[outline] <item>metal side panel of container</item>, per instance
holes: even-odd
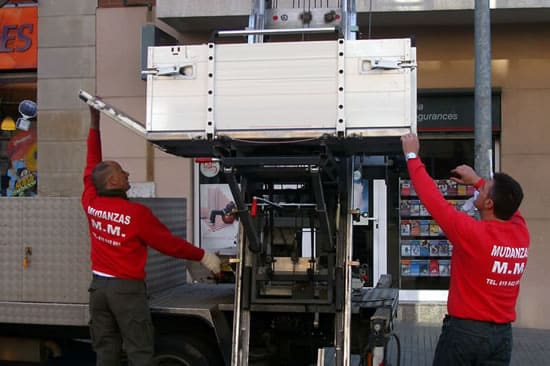
[[[91,278],[90,271],[88,229],[79,198],[44,197],[0,199],[0,212],[6,213],[3,217],[3,225],[10,230],[4,230],[4,237],[0,250],[8,253],[6,259],[2,254],[2,271],[0,293],[0,322],[13,323],[83,325],[87,323],[88,286]]]
[[[272,43],[203,45],[149,48],[149,68],[158,71],[159,75],[149,75],[147,89],[147,129],[149,133],[162,133],[173,132],[190,138],[207,136],[209,129],[215,136],[263,138],[319,137],[326,134],[337,135],[339,119],[343,119],[349,134],[369,135],[370,131],[380,131],[389,137],[403,134],[403,129],[414,127],[416,123],[414,116],[410,111],[416,94],[414,58],[409,39],[347,41],[340,47],[338,41],[291,42]]]
[[[172,257],[163,254],[151,248],[148,248],[148,257],[146,267],[146,280],[148,293],[153,296],[157,293],[186,283],[186,274],[187,268],[185,260]],[[155,215],[177,236],[185,239],[186,235],[186,198],[137,198],[132,200],[145,205],[150,208]]]
[[[33,197],[31,198],[0,198],[0,210],[2,217],[3,235],[0,242],[0,323],[64,325],[86,326],[88,322],[88,289],[91,278],[91,272],[88,225],[79,197],[64,198],[58,197]],[[146,270],[148,274],[147,281],[149,293],[155,294],[177,287],[185,283],[186,277],[185,261],[163,255],[150,249]],[[151,209],[164,224],[178,236],[185,237],[186,223],[186,200],[181,198],[136,199]],[[26,252],[28,263],[23,264]]]
[[[21,223],[23,219],[21,210],[22,202],[21,200],[10,198],[0,198],[0,220],[2,228],[2,234],[0,237],[0,301],[18,301],[22,299],[22,281],[23,269],[24,249],[22,244],[21,235],[22,227]]]
[[[394,129],[415,127],[416,119],[410,110],[415,110],[416,91],[415,72],[416,61],[414,49],[411,48],[409,40],[405,39],[398,42],[394,40],[379,40],[375,42],[353,41],[346,41],[346,69],[345,89],[346,125],[348,132],[355,131],[359,134],[368,133],[369,129]]]
[[[88,303],[88,287],[91,276],[90,272],[89,245],[87,222],[79,198],[48,198],[33,198],[25,199],[23,203],[23,215],[22,230],[23,246],[32,250],[27,267],[23,269],[23,301],[34,302]]]

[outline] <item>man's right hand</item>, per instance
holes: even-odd
[[[449,179],[460,184],[473,185],[477,183],[481,178],[474,170],[473,168],[467,165],[461,165],[450,171],[456,176],[453,176]]]

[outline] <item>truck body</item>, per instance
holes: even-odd
[[[341,20],[330,32],[329,40],[261,42],[267,31],[260,21],[270,10],[259,0],[249,29],[236,35],[248,37],[249,43],[217,43],[217,38],[234,34],[216,33],[208,44],[155,47],[149,49],[147,75],[147,119],[144,126],[117,108],[81,91],[81,99],[172,155],[197,158],[198,163],[217,163],[231,192],[240,229],[235,254],[225,259],[234,283],[187,283],[183,263],[150,250],[146,271],[150,303],[157,335],[157,360],[160,365],[327,365],[348,366],[378,359],[389,337],[399,294],[386,277],[375,287],[353,286],[353,272],[360,272],[360,264],[353,260],[351,227],[361,214],[354,205],[353,175],[357,168],[356,156],[376,156],[399,151],[401,134],[416,130],[416,52],[409,39],[355,40],[348,0],[336,9],[292,9],[304,22],[311,13],[337,14]],[[21,217],[6,217],[9,229],[0,248],[8,276],[0,277],[0,322],[10,326],[0,336],[9,339],[32,335],[39,359],[56,350],[51,343],[67,337],[87,337],[87,287],[90,280],[87,224],[78,198],[35,198],[14,201],[0,200],[7,214],[18,204]],[[185,237],[185,199],[142,199],[174,231]],[[301,35],[317,28],[306,27],[289,32]],[[373,218],[369,218],[376,230],[386,230]]]
[[[0,207],[4,213],[2,222],[5,228],[0,247],[2,275],[0,279],[0,361],[13,361],[44,362],[50,357],[59,356],[68,339],[89,339],[88,287],[91,281],[87,222],[79,198],[36,197],[16,199],[0,198]],[[149,248],[146,270],[147,274],[146,280],[154,320],[161,339],[176,328],[174,333],[202,335],[218,347],[213,327],[215,310],[221,305],[230,310],[233,299],[233,287],[229,285],[212,286],[199,283],[195,284],[188,283],[186,261],[166,256]],[[186,237],[186,200],[182,198],[135,198],[146,205],[178,236]],[[186,296],[177,295],[183,290]]]

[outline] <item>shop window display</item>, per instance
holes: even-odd
[[[446,278],[450,276],[450,261],[452,254],[452,244],[448,241],[440,227],[431,217],[416,195],[410,180],[401,180],[400,185],[400,248],[401,266],[400,273],[403,282],[408,282],[402,277],[428,277],[432,279],[432,283],[448,286]],[[470,215],[474,214],[473,210],[464,210],[469,198],[473,195],[474,191],[473,187],[458,184],[450,180],[442,179],[434,181],[440,191],[447,201],[457,209],[466,211]],[[429,282],[420,280],[422,282]]]
[[[1,195],[11,197],[24,197],[35,196],[37,192],[38,177],[37,166],[37,128],[36,124],[37,106],[35,102],[36,96],[36,83],[31,81],[14,82],[8,81],[0,84],[0,153]]]
[[[406,172],[399,179],[399,188],[397,198],[399,235],[397,251],[398,262],[395,271],[399,275],[400,289],[417,290],[448,290],[451,267],[452,245],[419,200]],[[470,215],[474,215],[474,211],[470,207],[466,210],[464,206],[474,193],[473,187],[461,185],[449,180],[451,170],[461,164],[474,165],[474,139],[467,137],[458,138],[449,134],[442,138],[431,139],[424,136],[422,143],[421,158],[440,191],[450,204]]]

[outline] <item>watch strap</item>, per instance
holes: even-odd
[[[410,152],[405,155],[405,158],[408,162],[408,160],[417,158],[417,154],[413,152]]]

